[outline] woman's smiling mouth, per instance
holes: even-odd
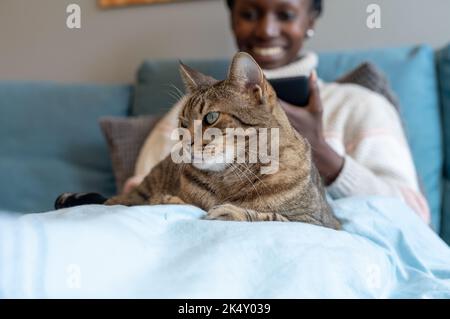
[[[255,54],[260,56],[263,57],[274,57],[280,55],[284,52],[283,48],[279,46],[275,46],[273,47],[253,47],[252,50]]]

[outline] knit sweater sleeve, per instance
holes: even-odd
[[[171,108],[171,109],[158,123],[146,139],[140,151],[135,167],[134,178],[141,181],[151,170],[151,169],[168,155],[169,155],[172,147],[176,142],[171,140],[171,135],[174,129],[176,129],[178,124],[178,118],[184,99],[182,99]]]
[[[398,113],[386,99],[376,94],[371,93],[349,107],[349,109],[341,113],[346,115],[345,123],[342,137],[345,151],[343,155],[345,159],[344,166],[338,177],[327,189],[330,195],[335,198],[359,195],[381,195],[398,197],[406,203],[429,224],[430,218],[429,209],[426,201],[419,188],[416,171]]]

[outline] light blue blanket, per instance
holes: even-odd
[[[282,298],[450,298],[450,249],[412,211],[399,201],[387,198],[349,198],[333,202],[336,215],[343,221],[344,231],[336,231],[307,224],[270,222],[250,223],[211,221],[201,220],[204,212],[198,208],[187,206],[120,207],[86,206],[42,214],[35,214],[14,218],[5,214],[0,217],[0,297],[5,298]]]

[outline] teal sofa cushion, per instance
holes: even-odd
[[[56,196],[63,192],[98,191],[108,196],[115,193],[115,185],[107,145],[102,135],[98,122],[99,117],[106,115],[125,116],[129,108],[130,86],[70,85],[49,83],[11,82],[0,82],[0,209],[21,212],[41,212],[51,210]]]
[[[444,140],[447,142],[444,145],[444,182],[443,205],[441,225],[441,234],[443,239],[450,244],[450,143],[450,68],[450,44],[437,53],[437,62],[440,88],[441,100],[442,116]]]
[[[145,61],[140,68],[137,75],[137,83],[135,87],[135,94],[131,111],[132,115],[161,115],[167,112],[177,100],[181,93],[184,93],[184,87],[179,72],[179,64],[177,60],[153,60]],[[217,79],[222,79],[226,77],[230,61],[222,59],[214,60],[190,60],[182,61],[191,67],[211,76]]]

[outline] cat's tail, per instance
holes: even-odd
[[[99,194],[95,193],[62,193],[55,201],[54,206],[55,210],[77,206],[85,205],[98,204],[104,204],[108,199]]]

